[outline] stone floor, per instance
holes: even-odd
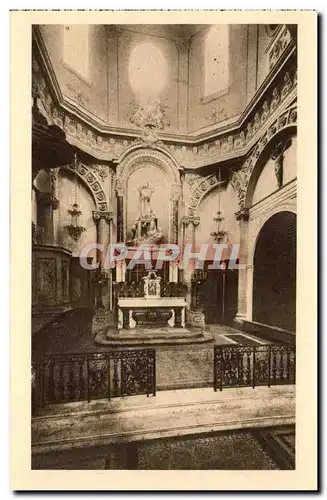
[[[295,413],[295,386],[276,386],[269,388],[265,387],[234,389],[218,392],[205,388],[159,392],[156,397],[137,396],[106,401],[83,402],[46,407],[32,422],[32,440],[33,468],[91,468],[194,469],[198,468],[217,469],[274,469],[283,468],[276,458],[283,453],[275,450],[277,445],[289,449],[294,447],[294,430],[280,434],[278,443],[273,443],[267,429],[294,425]],[[133,455],[138,454],[134,466],[124,466],[123,449]],[[285,451],[286,468],[290,468],[292,464]],[[86,462],[76,465],[76,460]],[[240,431],[242,435],[231,432]]]
[[[67,353],[102,352],[108,350],[108,346],[104,345],[97,345],[94,340],[96,335],[106,335],[108,330],[107,327],[100,328],[99,325],[91,330],[88,326],[76,333],[75,320],[68,317],[67,321],[63,328],[57,330],[52,328],[50,338],[43,337],[33,344],[33,354],[42,355],[42,354]],[[207,325],[204,334],[208,336],[209,341],[212,336],[212,344],[218,345],[245,344],[250,344],[254,342],[260,344],[267,344],[268,342],[256,336],[248,334],[227,325]],[[171,349],[175,347],[173,344],[169,346],[157,346],[156,349]],[[176,344],[177,349],[182,346]]]
[[[242,332],[227,325],[210,325],[206,327],[209,338],[207,342],[197,343],[188,343],[184,345],[173,343],[169,345],[153,345],[149,347],[156,349],[156,380],[157,390],[177,389],[197,387],[213,387],[213,345],[258,344],[268,343],[257,337]],[[95,344],[92,331],[88,328],[77,330],[74,323],[70,325],[68,321],[64,329],[52,329],[50,338],[40,338],[37,344],[33,346],[33,358],[40,357],[45,354],[62,353],[66,354],[73,353],[104,352],[115,347]],[[143,348],[141,344],[136,348]],[[118,344],[116,349],[122,348]]]

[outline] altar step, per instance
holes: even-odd
[[[137,346],[160,345],[176,345],[200,343],[212,342],[213,338],[209,333],[205,332],[198,328],[194,328],[190,329],[164,326],[165,327],[149,328],[142,328],[140,327],[134,330],[127,329],[117,330],[108,330],[107,332],[99,331],[95,338],[95,343],[99,345],[118,346]]]

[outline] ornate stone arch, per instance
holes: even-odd
[[[221,181],[219,182],[215,174],[210,175],[201,179],[196,185],[191,194],[187,209],[187,217],[194,217],[198,216],[198,208],[204,197],[206,197],[212,190],[218,186],[225,184],[225,181]]]
[[[296,130],[297,116],[297,106],[295,103],[282,113],[271,125],[262,136],[256,144],[240,170],[233,172],[231,183],[238,196],[239,209],[250,208],[255,186],[265,160],[268,154],[273,148],[278,139],[289,137]]]
[[[148,147],[143,143],[142,144],[134,145],[127,149],[121,156],[117,167],[115,188],[119,201],[120,206],[118,212],[123,215],[119,217],[119,224],[117,223],[119,234],[119,238],[121,241],[126,239],[126,225],[127,221],[126,206],[127,182],[132,172],[146,165],[156,166],[167,175],[170,188],[169,213],[169,236],[170,242],[178,243],[178,203],[181,193],[181,182],[179,172],[180,168],[176,161],[167,150],[159,145]]]
[[[177,162],[169,152],[163,147],[156,145],[157,146],[148,147],[144,144],[133,145],[125,150],[118,161],[117,174],[117,178],[122,181],[127,182],[129,176],[132,171],[143,163],[151,163],[156,165],[168,175],[171,184],[175,184],[180,185],[180,179],[179,172],[180,168]]]
[[[86,184],[90,191],[93,197],[96,206],[96,210],[100,212],[108,212],[108,200],[99,180],[97,178],[93,169],[92,168],[81,163],[79,163],[77,167],[73,168],[69,165],[60,168],[66,170],[74,174],[77,174],[80,179]]]

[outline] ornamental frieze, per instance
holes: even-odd
[[[215,174],[214,174],[202,179],[196,186],[194,190],[192,191],[190,199],[188,204],[187,211],[187,215],[190,217],[194,217],[196,214],[199,205],[202,199],[214,188],[219,185],[223,185],[225,181],[219,182]]]
[[[238,197],[238,202],[240,209],[244,208],[247,189],[253,171],[257,161],[261,153],[269,141],[278,133],[283,129],[292,125],[296,125],[297,121],[297,105],[295,104],[286,110],[274,121],[266,132],[262,136],[257,143],[249,157],[248,157],[240,170],[233,172],[231,180],[231,183]]]
[[[262,102],[237,131],[222,134],[199,145],[170,143],[168,138],[164,141],[160,138],[152,147],[159,146],[169,152],[179,165],[185,168],[200,168],[207,165],[224,161],[233,158],[242,157],[251,149],[265,129],[274,125],[269,122],[275,122],[274,117],[278,110],[288,106],[296,97],[297,74],[294,68],[282,74],[281,82],[272,88],[270,95],[266,95]],[[61,107],[54,95],[54,89],[50,87],[40,64],[33,58],[32,87],[33,96],[39,100],[49,123],[56,124],[65,131],[68,142],[96,158],[103,161],[110,161],[114,160],[119,163],[120,159],[131,146],[143,143],[145,147],[151,147],[143,138],[130,136],[126,138],[119,136],[109,136],[110,132],[104,131],[100,132],[77,116]]]
[[[93,194],[97,209],[97,211],[102,212],[106,212],[108,209],[108,205],[106,196],[104,191],[102,187],[95,176],[92,172],[92,167],[80,163],[75,167],[68,165],[64,167],[64,168],[74,173],[77,173],[80,178],[85,182]]]

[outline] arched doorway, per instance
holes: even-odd
[[[259,234],[254,255],[253,298],[253,321],[262,323],[286,329],[295,332],[296,320],[296,215],[288,210],[276,214],[266,221]]]

